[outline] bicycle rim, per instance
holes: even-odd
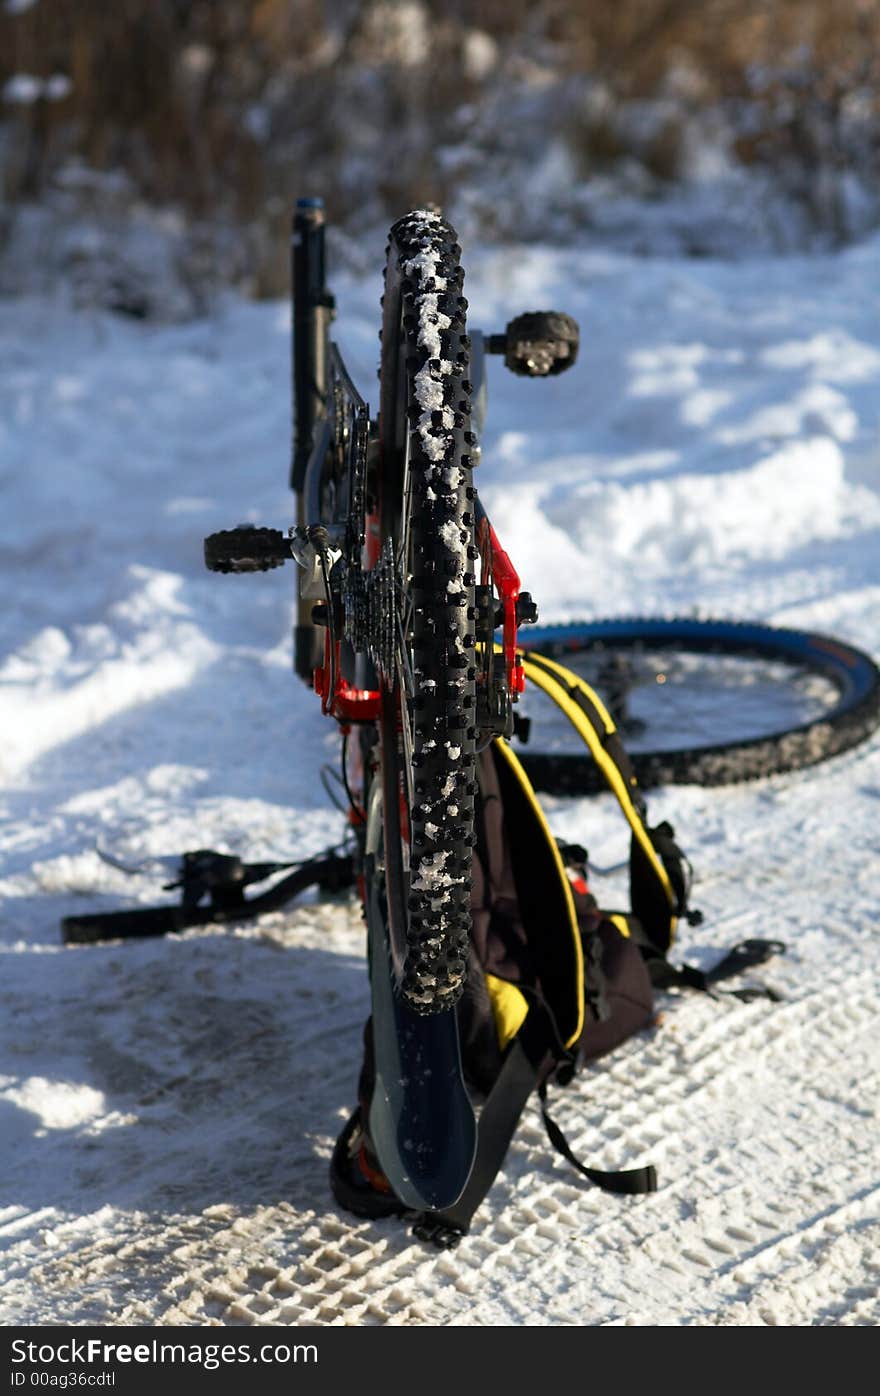
[[[880,671],[869,655],[832,637],[801,630],[722,620],[633,618],[538,627],[529,632],[524,648],[548,655],[577,672],[600,694],[619,728],[637,778],[643,788],[672,783],[727,784],[807,767],[843,752],[864,740],[880,724]],[[532,735],[521,757],[536,786],[554,793],[589,793],[604,788],[593,763],[554,716],[531,695]]]
[[[397,985],[409,1006],[424,1014],[451,1008],[463,990],[470,930],[470,875],[474,812],[474,564],[466,307],[454,231],[437,215],[416,212],[394,225],[390,235],[384,292],[379,425],[381,457],[380,515],[383,556],[393,560],[393,633],[388,637],[389,660],[382,687],[381,738],[385,866],[392,965]]]

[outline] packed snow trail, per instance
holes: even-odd
[[[0,1318],[5,1323],[643,1325],[878,1324],[878,1146],[877,844],[880,738],[811,771],[723,789],[672,787],[650,793],[651,820],[671,819],[694,866],[703,927],[682,927],[678,954],[705,964],[748,935],[781,937],[790,950],[760,974],[785,996],[780,1005],[662,994],[657,1025],[553,1095],[553,1109],[578,1154],[604,1169],[655,1162],[661,1190],[649,1199],[612,1199],[584,1185],[550,1149],[533,1103],[470,1236],[450,1255],[425,1250],[400,1222],[363,1223],[334,1210],[326,1176],[333,1141],[352,1106],[368,999],[362,919],[350,901],[306,902],[253,923],[195,930],[163,941],[62,948],[61,916],[160,899],[161,877],[129,878],[98,858],[96,842],[130,859],[209,846],[255,859],[310,855],[343,836],[344,822],[323,791],[320,766],[337,762],[337,733],[291,670],[292,571],[246,578],[212,577],[202,567],[202,536],[246,520],[282,527],[290,521],[288,309],[227,300],[210,320],[164,328],[72,313],[49,301],[8,302],[0,330],[0,460],[7,506],[0,527],[7,605],[0,618],[2,980],[0,1030]],[[582,615],[700,612],[822,629],[880,654],[880,241],[833,257],[734,263],[647,260],[519,247],[464,255],[471,324],[495,331],[518,311],[556,306],[579,319],[583,342],[575,370],[549,382],[516,381],[491,362],[490,407],[478,488],[544,621]],[[374,405],[381,241],[370,277],[335,276],[340,344],[355,378]],[[545,799],[554,832],[586,844],[599,867],[625,856],[622,821],[609,800]],[[626,890],[612,878],[595,881],[601,901],[620,901]]]

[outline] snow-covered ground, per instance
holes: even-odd
[[[208,846],[257,858],[308,855],[342,836],[343,822],[321,786],[321,765],[336,762],[338,740],[315,700],[291,674],[292,569],[259,578],[211,577],[202,566],[202,535],[247,519],[288,524],[289,332],[286,306],[226,301],[212,318],[166,329],[74,313],[49,300],[6,301],[0,327],[0,457],[6,505],[2,518],[2,907],[0,999],[0,1291],[4,1323],[643,1325],[877,1324],[878,848],[880,738],[810,771],[731,788],[671,787],[651,793],[651,818],[670,818],[695,866],[703,927],[681,929],[680,954],[710,960],[747,934],[779,936],[791,947],[763,976],[785,996],[781,1004],[663,995],[660,1022],[556,1095],[556,1114],[579,1154],[602,1168],[654,1161],[661,1190],[651,1199],[618,1200],[589,1189],[550,1148],[533,1105],[470,1236],[450,1255],[424,1250],[399,1222],[360,1223],[333,1208],[326,1177],[331,1144],[353,1103],[367,993],[362,922],[351,902],[305,903],[259,921],[151,942],[63,948],[58,927],[64,914],[161,898],[161,877],[128,878],[98,858],[96,841],[133,858]],[[583,346],[575,371],[545,384],[512,379],[493,362],[480,492],[543,618],[693,611],[820,628],[880,654],[880,240],[834,256],[738,262],[644,260],[547,248],[465,249],[472,323],[496,330],[516,311],[554,305],[580,319]],[[372,277],[337,280],[339,338],[356,379],[375,400],[380,243]],[[623,825],[607,800],[546,800],[555,830],[586,842],[601,865],[624,855]]]

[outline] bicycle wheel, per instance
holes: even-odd
[[[832,637],[800,630],[731,621],[633,618],[537,627],[529,632],[522,648],[543,653],[579,673],[600,694],[620,730],[636,776],[643,789],[669,783],[727,784],[810,766],[845,751],[865,739],[880,724],[880,671],[869,655]],[[577,746],[565,724],[543,706],[539,713],[534,694],[530,697],[534,738],[521,757],[535,785],[552,793],[590,793],[604,788],[591,758]]]
[[[470,928],[470,882],[474,816],[475,683],[473,502],[467,335],[460,253],[454,230],[435,213],[415,212],[396,223],[390,232],[384,290],[379,415],[380,467],[378,512],[381,550],[374,560],[375,584],[384,588],[387,628],[376,644],[382,678],[381,744],[385,876],[393,973],[405,1001],[418,1013],[435,1013],[452,1006],[463,990]]]

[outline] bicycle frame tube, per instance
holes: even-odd
[[[328,333],[333,311],[333,299],[327,292],[325,276],[325,219],[322,201],[317,199],[298,199],[293,218],[291,250],[292,310],[292,377],[294,433],[290,484],[295,493],[301,492],[317,424],[326,412]]]
[[[322,199],[302,198],[297,201],[293,216],[291,245],[293,438],[290,483],[297,497],[297,524],[306,523],[304,489],[307,464],[313,448],[317,428],[327,412],[327,371],[329,326],[333,315],[333,298],[327,291],[325,277],[325,218]],[[314,631],[311,620],[311,603],[299,598],[294,638],[295,672],[305,678],[312,673]]]
[[[481,555],[484,560],[484,570],[490,571],[498,588],[503,610],[503,649],[508,685],[512,696],[524,692],[525,678],[521,661],[517,655],[517,636],[518,632],[517,603],[520,593],[520,579],[508,555],[501,545],[482,503],[477,496],[475,503],[478,543]]]

